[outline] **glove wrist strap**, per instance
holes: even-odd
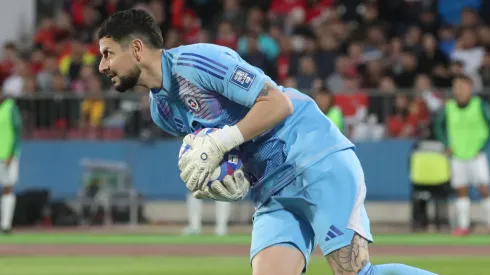
[[[217,145],[222,152],[223,153],[225,153],[240,145],[244,142],[244,138],[242,134],[236,125],[234,126],[226,126],[223,128],[213,133],[212,134],[212,135],[215,140]]]

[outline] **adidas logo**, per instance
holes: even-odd
[[[333,225],[329,227],[331,228],[330,229],[327,233],[327,238],[326,236],[325,240],[328,241],[344,234],[343,232],[338,229],[338,228]]]

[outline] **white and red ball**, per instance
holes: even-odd
[[[240,154],[239,150],[235,148],[230,151],[224,155],[223,159],[218,167],[214,171],[211,176],[209,180],[208,185],[212,182],[216,180],[222,182],[225,176],[229,175],[233,175],[234,172],[239,169],[242,168],[243,164]],[[217,128],[203,128],[192,133],[196,136],[201,137],[206,135],[219,129]],[[182,144],[179,153],[179,160],[190,148],[190,146],[186,144]]]

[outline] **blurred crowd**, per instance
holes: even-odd
[[[147,98],[137,102],[122,100],[104,100],[99,98],[112,95],[111,83],[97,72],[99,60],[98,43],[94,36],[97,25],[115,11],[130,8],[144,9],[152,14],[161,27],[166,48],[201,42],[212,43],[229,47],[237,51],[247,62],[262,69],[279,84],[295,88],[316,99],[321,109],[325,111],[332,105],[339,106],[345,118],[346,132],[353,140],[416,137],[449,95],[453,75],[463,73],[470,76],[477,92],[490,84],[490,0],[448,0],[439,6],[436,0],[184,0],[147,0],[64,0],[38,8],[38,28],[33,39],[33,48],[27,51],[21,50],[13,43],[4,44],[0,67],[0,82],[5,94],[22,98],[18,103],[34,129],[75,129],[124,128],[124,134],[138,136],[142,134],[149,135],[152,125],[148,112]],[[32,96],[43,98],[35,101],[25,99]]]

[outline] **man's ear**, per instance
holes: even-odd
[[[138,39],[133,39],[131,43],[131,48],[133,55],[136,59],[138,62],[142,60],[143,45],[142,41]]]

